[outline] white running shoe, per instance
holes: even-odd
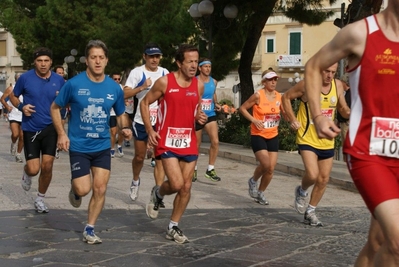
[[[130,195],[129,195],[132,201],[136,201],[139,195],[139,188],[140,184],[140,180],[139,178],[138,184],[137,186],[133,184],[133,181],[130,188]]]
[[[48,207],[47,207],[42,199],[38,200],[36,200],[34,204],[35,207],[37,212],[40,213],[48,213],[49,211]]]
[[[304,214],[308,206],[309,202],[309,195],[307,192],[305,197],[300,194],[300,185],[295,188],[295,197],[294,206],[297,212],[301,214]]]
[[[16,155],[17,145],[16,143],[11,143],[10,152],[12,156],[15,156]]]
[[[31,187],[32,181],[32,177],[28,176],[25,172],[24,170],[23,175],[21,180],[21,184],[22,188],[26,191],[29,191]]]
[[[23,161],[22,157],[20,153],[17,153],[15,156],[16,162],[20,163],[24,162]]]
[[[171,227],[173,228],[167,230],[166,237],[166,239],[170,240],[174,240],[176,243],[183,244],[189,242],[188,238],[184,235],[182,231],[176,226]]]
[[[94,233],[94,229],[93,228],[85,227],[83,234],[83,241],[87,243],[88,244],[101,244],[102,242],[102,240]]]

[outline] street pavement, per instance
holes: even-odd
[[[112,173],[108,187],[105,207],[94,229],[104,242],[99,245],[88,245],[82,241],[82,232],[87,219],[87,208],[89,196],[85,197],[80,208],[73,208],[67,200],[70,187],[70,176],[68,154],[63,151],[54,165],[53,180],[44,200],[51,211],[47,214],[37,214],[32,206],[37,193],[37,178],[33,179],[32,189],[28,192],[22,189],[20,183],[23,164],[17,163],[10,153],[10,133],[7,123],[0,118],[0,267],[45,266],[90,266],[94,267],[145,266],[238,266],[302,267],[315,266],[352,266],[358,253],[366,240],[370,216],[361,198],[352,185],[345,166],[342,162],[335,162],[330,183],[322,200],[316,211],[325,227],[313,227],[303,224],[303,216],[293,210],[294,189],[300,182],[300,176],[303,171],[301,159],[297,154],[280,152],[275,175],[265,194],[271,205],[263,206],[255,202],[249,197],[247,180],[252,174],[256,164],[251,149],[221,143],[216,169],[223,181],[216,183],[207,180],[203,175],[207,166],[209,143],[204,143],[201,147],[198,165],[198,181],[193,184],[191,200],[179,225],[191,242],[181,245],[165,238],[174,196],[165,196],[166,209],[161,210],[158,219],[152,220],[146,216],[145,207],[154,184],[153,171],[149,159],[145,161],[141,177],[140,195],[136,202],[132,202],[128,195],[132,175],[131,162],[133,155],[133,147],[124,148],[125,157],[112,159]]]

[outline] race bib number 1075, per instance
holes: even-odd
[[[372,127],[370,141],[370,146],[369,151],[370,155],[377,155],[396,158],[399,158],[399,119],[392,118],[372,117]]]
[[[168,130],[166,138],[165,145],[166,147],[175,148],[186,148],[190,147],[191,139],[191,135],[192,129],[190,128],[177,128],[169,127]]]

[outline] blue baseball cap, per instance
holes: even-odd
[[[150,55],[158,55],[156,54],[162,55],[162,52],[158,46],[152,46],[150,47],[146,47],[146,48],[144,52],[145,54]]]

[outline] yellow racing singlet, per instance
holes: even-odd
[[[325,150],[334,148],[334,140],[324,139],[320,139],[317,134],[312,119],[315,115],[310,114],[310,110],[307,102],[301,102],[298,111],[297,115],[297,119],[301,125],[297,132],[296,139],[297,144],[302,145],[308,145],[314,148],[319,149]],[[321,103],[322,114],[334,121],[336,107],[338,100],[335,79],[332,79],[330,91],[326,94],[321,93],[320,99]]]

